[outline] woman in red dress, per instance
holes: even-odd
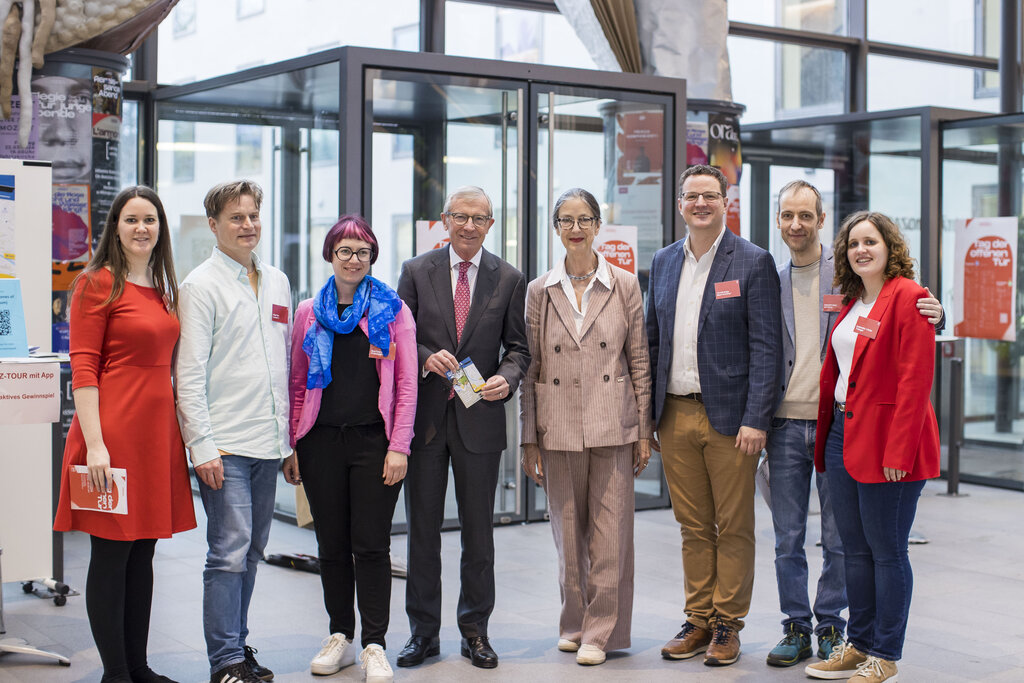
[[[166,683],[170,680],[149,669],[146,656],[153,583],[152,561],[156,540],[196,526],[183,443],[176,418],[170,364],[180,329],[175,310],[177,294],[167,217],[155,191],[141,186],[123,189],[113,201],[99,245],[84,272],[75,280],[69,300],[71,368],[76,412],[67,438],[62,469],[61,492],[54,527],[56,531],[80,530],[91,535],[91,556],[86,585],[86,606],[93,635],[104,667],[103,683]],[[75,465],[85,465],[93,488],[111,490],[111,467],[126,470],[126,514],[71,508],[70,491]]]

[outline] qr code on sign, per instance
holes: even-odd
[[[6,336],[10,335],[12,331],[11,324],[11,310],[0,310],[0,336]]]

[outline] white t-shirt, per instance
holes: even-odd
[[[856,343],[859,336],[854,330],[858,318],[868,316],[874,305],[874,301],[870,304],[866,304],[859,298],[848,313],[834,329],[831,339],[832,347],[836,355],[839,371],[839,375],[834,394],[835,401],[842,403],[846,401],[849,377]]]

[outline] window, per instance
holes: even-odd
[[[263,13],[265,9],[265,0],[237,0],[237,18],[242,19]]]
[[[195,123],[186,121],[173,121],[173,140],[174,144],[173,165],[173,178],[175,183],[186,183],[194,181],[195,171]]]
[[[196,32],[196,0],[181,0],[173,10],[172,17],[173,36],[176,38]]]

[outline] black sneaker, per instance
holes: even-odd
[[[213,673],[210,679],[210,683],[261,683],[259,678],[254,674],[247,662],[241,661],[227,666]]]
[[[244,648],[245,662],[249,667],[254,675],[259,679],[266,682],[274,680],[274,673],[269,669],[259,664],[254,656],[259,650],[247,645]]]

